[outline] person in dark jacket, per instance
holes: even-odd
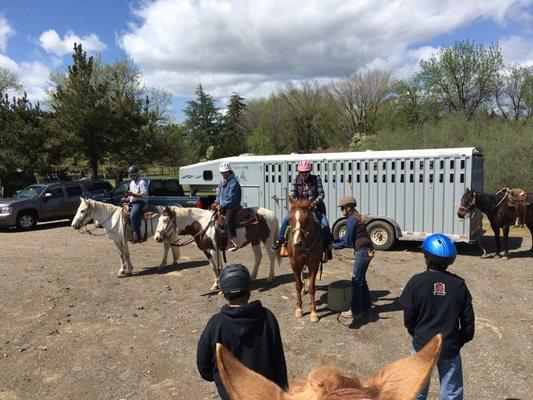
[[[214,203],[212,207],[214,209],[220,209],[225,215],[227,228],[230,236],[231,246],[227,249],[230,251],[236,251],[238,247],[237,241],[236,224],[235,220],[237,211],[241,208],[241,187],[232,170],[228,161],[222,161],[219,166],[219,171],[222,176],[222,180],[217,189],[217,195]]]
[[[260,300],[249,302],[252,281],[247,268],[240,264],[233,264],[225,268],[220,275],[220,287],[223,294],[228,301],[227,305],[223,306],[220,312],[211,317],[200,338],[197,349],[197,368],[202,378],[208,381],[214,381],[220,396],[223,400],[230,400],[216,367],[215,356],[216,343],[221,343],[237,358],[246,366],[284,388],[288,387],[287,369],[279,326],[277,320],[270,310],[262,306]]]
[[[321,178],[319,176],[311,174],[312,164],[310,160],[300,160],[297,165],[297,169],[298,173],[292,185],[290,196],[293,200],[297,200],[301,199],[308,200],[312,199],[312,206],[314,207],[316,218],[320,222],[328,258],[331,259],[331,252],[329,246],[333,239],[326,213],[326,208],[324,202],[325,195]],[[289,215],[286,215],[283,220],[276,243],[273,246],[271,250],[278,251],[285,241],[286,231],[290,222]]]
[[[413,351],[419,351],[438,333],[443,333],[443,343],[440,358],[437,364],[440,381],[441,400],[463,399],[463,384],[460,351],[464,344],[473,339],[475,320],[471,296],[464,280],[458,276],[446,271],[447,267],[453,263],[457,254],[455,244],[445,235],[438,233],[430,236],[423,241],[422,248],[425,255],[427,271],[413,276],[406,285],[400,298],[404,311],[404,324],[412,338]],[[422,392],[418,395],[416,399],[426,399],[429,387],[429,381]]]
[[[366,279],[366,273],[369,265],[374,255],[374,251],[373,246],[366,229],[365,218],[356,210],[357,204],[356,199],[351,196],[345,196],[340,200],[339,205],[341,211],[346,218],[346,235],[342,237],[339,242],[333,243],[333,249],[354,248],[354,264],[351,282],[352,292],[351,306],[349,310],[342,312],[340,315],[346,318],[355,318],[360,317],[369,312],[372,304],[368,285]]]

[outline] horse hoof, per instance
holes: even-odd
[[[313,322],[318,322],[319,320],[319,318],[317,314],[315,313],[311,313],[310,317],[310,321]]]
[[[496,254],[495,253],[494,258],[499,259],[502,257],[500,254]]]
[[[218,284],[213,284],[211,287],[211,291],[218,291],[219,289],[219,288]]]
[[[121,271],[117,274],[117,278],[128,277],[132,275],[132,272],[131,271],[127,272],[128,271]]]
[[[506,260],[509,260],[510,259],[509,255],[504,255],[502,258]]]
[[[295,317],[300,318],[303,316],[303,310],[299,308],[298,307],[295,311]]]

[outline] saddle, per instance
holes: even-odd
[[[253,210],[249,208],[240,208],[236,214],[235,220],[235,225],[237,229],[255,225],[259,223],[258,214]],[[226,226],[226,218],[224,214],[219,212],[217,218],[215,222],[215,227],[218,229],[224,230]]]
[[[531,196],[526,193],[524,189],[516,188],[512,189],[512,188],[507,187],[500,190],[497,194],[505,194],[507,197],[507,202],[508,206],[515,209],[515,226],[523,226],[525,219],[525,215],[528,204],[533,204],[531,200]]]
[[[142,232],[142,222],[145,221],[144,228],[145,226],[143,237],[139,239],[141,243],[147,241],[148,228],[148,222],[152,222],[153,219],[157,214],[149,210],[147,203],[143,208],[140,216],[141,228],[141,234]],[[134,237],[130,219],[131,209],[128,203],[122,205],[122,211],[124,218],[125,222],[126,232],[125,233],[129,242],[134,243]]]

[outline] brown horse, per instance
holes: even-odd
[[[302,295],[301,293],[303,286],[302,274],[306,266],[308,270],[308,288],[311,309],[310,320],[317,323],[319,319],[317,314],[315,300],[315,283],[323,253],[322,236],[322,232],[317,223],[310,209],[311,201],[307,200],[294,200],[290,199],[291,206],[290,217],[290,223],[291,229],[287,245],[287,251],[291,265],[295,278],[295,282],[297,297],[297,303],[295,311],[295,317],[303,317],[302,302]]]
[[[228,393],[233,400],[376,400],[380,399],[395,400],[409,400],[414,398],[422,389],[439,357],[442,340],[442,335],[438,334],[424,348],[417,353],[407,358],[389,364],[364,382],[355,376],[349,376],[340,372],[326,364],[313,369],[306,380],[300,380],[286,392],[281,388],[261,375],[247,368],[242,364],[221,344],[216,344],[216,364],[224,385]]]
[[[515,208],[509,207],[505,194],[495,195],[488,194],[481,192],[476,192],[467,188],[462,198],[457,214],[459,218],[463,218],[477,208],[487,215],[496,240],[496,251],[494,255],[496,258],[500,258],[500,229],[502,229],[504,242],[504,257],[508,259],[508,242],[509,228],[515,221]],[[524,221],[531,233],[533,242],[533,206],[528,206],[524,216]],[[533,252],[533,243],[531,250]]]

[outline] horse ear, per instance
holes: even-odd
[[[285,394],[281,388],[261,375],[247,368],[241,363],[221,344],[217,342],[216,347],[216,364],[224,385],[231,399],[236,400],[282,400]]]
[[[368,392],[376,398],[383,399],[408,400],[413,398],[420,392],[430,376],[433,368],[439,357],[442,343],[442,335],[438,334],[419,352],[407,358],[397,361],[386,366],[380,371],[371,377],[364,385]]]

